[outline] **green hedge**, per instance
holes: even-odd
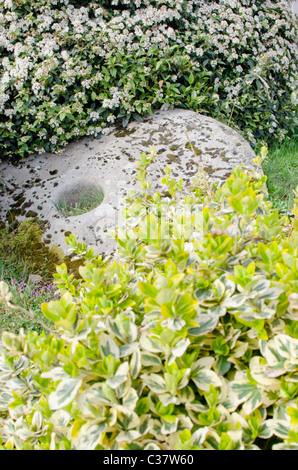
[[[0,62],[2,67],[0,83],[0,142],[2,155],[26,155],[33,152],[56,151],[71,141],[87,135],[96,136],[114,122],[126,125],[130,119],[141,120],[144,115],[160,108],[184,107],[212,116],[240,130],[250,142],[282,139],[294,125],[297,106],[294,90],[297,71],[296,32],[295,22],[285,6],[277,2],[225,1],[211,2],[186,0],[166,1],[112,2],[98,1],[91,2],[35,0],[6,1],[0,0]]]

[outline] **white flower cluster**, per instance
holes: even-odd
[[[281,95],[294,91],[297,78],[297,54],[296,33],[294,21],[281,2],[245,0],[220,0],[216,1],[188,0],[134,0],[93,1],[83,6],[69,0],[42,0],[15,2],[8,0],[0,0],[0,112],[10,119],[0,120],[0,135],[13,127],[17,132],[15,120],[18,114],[22,116],[22,129],[26,132],[36,130],[39,140],[33,145],[45,147],[49,132],[54,133],[49,140],[53,145],[71,138],[75,135],[95,135],[109,122],[114,122],[120,109],[130,113],[135,112],[137,99],[133,96],[134,88],[127,77],[122,77],[119,82],[119,70],[109,76],[109,70],[116,54],[129,55],[143,58],[155,47],[161,61],[176,46],[180,48],[171,63],[176,68],[168,80],[177,85],[181,76],[177,70],[177,63],[184,58],[193,68],[206,70],[212,78],[212,87],[223,110],[232,108],[231,100],[238,99],[245,87],[254,87],[256,83],[268,93],[279,78]],[[157,70],[151,68],[145,60],[140,65],[140,72],[145,78],[141,80],[139,86],[144,88],[149,76],[154,80]],[[167,95],[161,85],[155,92],[154,101],[164,106],[172,105],[166,99]],[[49,131],[40,131],[32,118],[39,122],[41,113]],[[142,107],[143,111],[150,108],[150,102],[143,102]],[[67,121],[69,129],[61,132]],[[30,105],[24,105],[27,101],[30,94]],[[276,123],[277,119],[273,115],[272,122]],[[171,66],[169,61],[169,78]]]

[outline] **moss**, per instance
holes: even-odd
[[[180,159],[179,158],[177,155],[173,154],[167,154],[166,156],[168,160],[176,162]]]
[[[38,217],[38,213],[34,211],[30,210],[32,211],[28,211],[26,214],[26,218],[27,217],[30,219]]]
[[[20,224],[12,230],[6,227],[0,230],[0,243],[1,253],[6,255],[3,260],[6,264],[13,263],[17,260],[19,270],[26,269],[33,274],[39,274],[51,278],[56,269],[56,265],[64,262],[65,256],[62,250],[55,245],[50,247],[42,241],[43,231],[39,224],[32,219],[28,219]]]
[[[185,148],[189,150],[195,150],[193,151],[197,154],[195,155],[200,155],[202,154],[202,150],[199,149],[194,146],[195,142],[192,142],[191,145],[188,141],[185,145]]]
[[[171,151],[175,151],[179,149],[179,145],[172,145],[170,148]]]
[[[128,136],[132,134],[136,131],[136,128],[130,129],[125,129],[119,128],[121,129],[116,132],[115,131],[115,136],[118,137],[123,137]]]

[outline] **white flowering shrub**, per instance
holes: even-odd
[[[152,194],[146,178],[154,152],[149,155],[143,154],[138,169],[140,191],[132,193],[127,200],[125,226],[117,228],[118,252],[116,260],[110,262],[97,257],[72,235],[67,240],[69,246],[86,257],[78,280],[68,274],[66,265],[58,266],[55,277],[61,298],[42,305],[43,314],[54,324],[46,334],[20,331],[19,335],[6,332],[2,335],[3,352],[0,358],[0,448],[5,449],[158,450],[255,450],[298,450],[298,222],[297,198],[293,221],[278,214],[266,200],[265,177],[255,171],[238,167],[216,192],[209,184],[206,174],[200,172],[186,193],[181,182],[171,179],[170,169],[166,169],[162,181],[168,196],[163,198],[159,192]],[[16,310],[7,285],[3,281],[0,285],[0,300]]]
[[[33,152],[56,151],[72,140],[86,135],[96,136],[112,123],[121,121],[124,126],[131,119],[142,119],[143,115],[158,108],[185,107],[222,120],[240,130],[253,143],[255,139],[283,138],[292,125],[297,107],[295,89],[297,58],[295,21],[283,2],[238,1],[164,0],[108,1],[30,0],[0,0],[0,141],[3,155],[25,155]]]

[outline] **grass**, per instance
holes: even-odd
[[[57,204],[54,204],[56,208],[64,217],[75,216],[81,215],[94,209],[102,203],[104,197],[103,192],[100,188],[92,188],[87,192],[82,195],[77,201],[73,202],[68,202],[64,196]]]
[[[50,322],[43,315],[40,307],[42,302],[47,302],[55,297],[56,288],[52,285],[53,279],[52,275],[56,264],[59,264],[59,257],[53,259],[51,263],[49,261],[49,248],[44,248],[40,242],[41,232],[39,233],[37,224],[31,224],[27,221],[16,230],[11,229],[0,229],[0,281],[4,281],[8,284],[13,296],[13,303],[16,304],[26,310],[31,310],[33,314],[33,318],[18,310],[11,309],[0,303],[0,338],[3,331],[10,331],[16,334],[22,327],[25,331],[32,330],[39,332],[43,329],[40,324],[40,321],[50,327]],[[40,275],[39,283],[33,282],[29,275]]]
[[[276,144],[270,147],[268,157],[263,164],[263,170],[267,177],[267,186],[270,199],[273,204],[273,206],[283,213],[287,213],[293,208],[294,196],[293,190],[298,186],[298,138],[296,137],[281,144]]]
[[[35,318],[33,319],[17,310],[10,309],[2,304],[0,304],[0,337],[3,331],[9,331],[17,334],[22,327],[26,331],[37,331],[39,334],[43,329],[40,324],[40,321],[44,322],[47,326],[51,326],[49,321],[44,317],[41,311],[41,303],[51,301],[55,296],[55,287],[50,280],[42,280],[38,283],[30,282],[29,277],[31,273],[30,266],[27,268],[22,265],[22,272],[16,258],[14,263],[8,265],[2,256],[0,259],[0,280],[4,280],[8,284],[13,295],[13,302],[24,309],[31,310]]]

